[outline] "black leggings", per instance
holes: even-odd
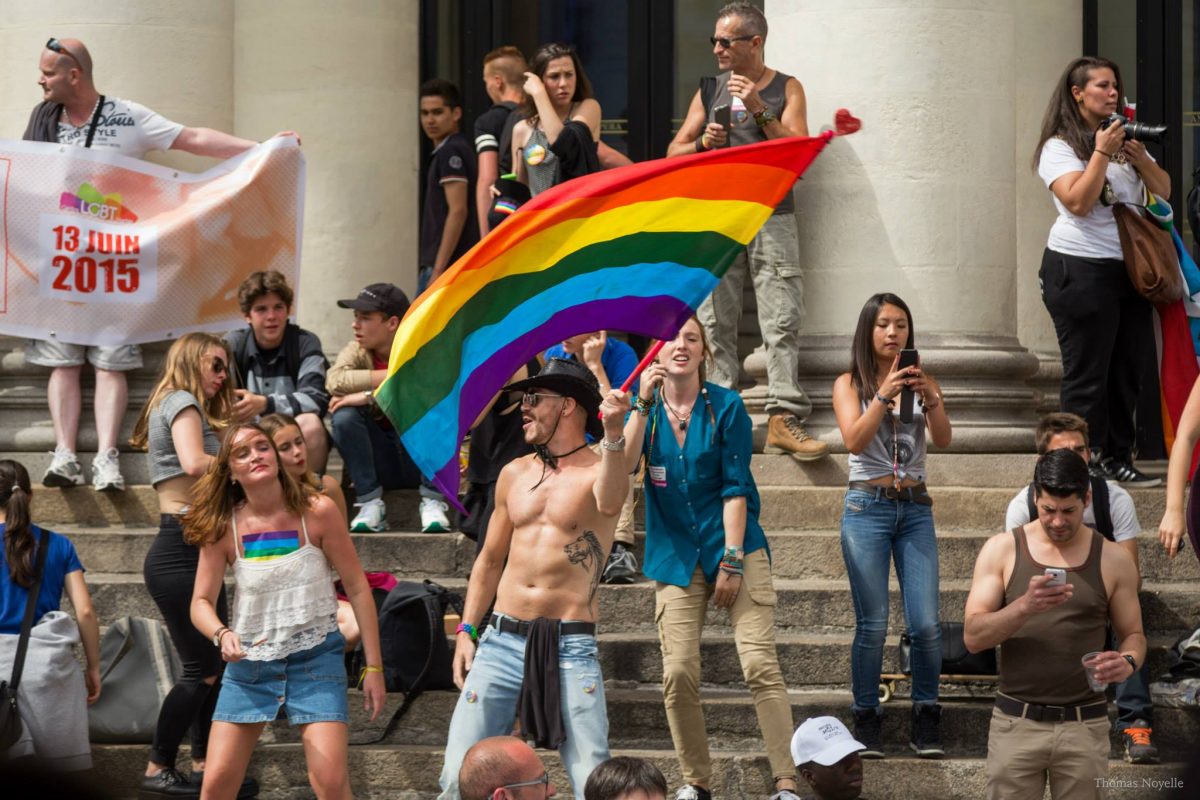
[[[219,688],[219,680],[210,686],[204,679],[220,675],[223,665],[219,650],[192,625],[190,609],[200,549],[185,542],[178,516],[165,514],[160,517],[160,531],[148,551],[144,564],[144,582],[159,610],[182,663],[182,674],[162,703],[149,760],[169,768],[175,766],[179,744],[191,728],[192,759],[205,759],[210,728]],[[217,614],[223,622],[228,621],[228,610],[223,587],[217,601]]]

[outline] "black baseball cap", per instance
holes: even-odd
[[[403,317],[410,306],[410,302],[406,294],[398,287],[389,283],[376,283],[367,286],[361,290],[356,298],[336,301],[339,307],[367,312],[380,311],[390,316]]]

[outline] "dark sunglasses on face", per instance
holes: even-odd
[[[755,37],[752,35],[742,35],[744,36],[728,37],[710,37],[710,43],[714,46],[719,44],[722,49],[729,49],[734,42],[751,40]]]
[[[522,395],[521,404],[530,408],[533,408],[537,406],[541,398],[556,398],[560,399],[564,396],[545,393],[537,393],[527,392]]]
[[[218,357],[214,357],[212,361],[212,371],[217,375],[226,374],[228,370],[227,364],[224,360]]]
[[[78,58],[65,47],[57,38],[51,37],[44,46],[54,52],[67,56],[71,59],[82,69],[82,65]]]

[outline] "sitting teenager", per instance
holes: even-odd
[[[394,337],[409,306],[409,300],[402,290],[390,283],[377,283],[365,287],[356,298],[337,301],[337,306],[353,310],[354,339],[341,350],[328,374],[326,386],[332,397],[329,408],[332,413],[334,437],[355,490],[357,512],[349,525],[352,532],[380,532],[387,529],[386,512],[383,496],[384,490],[419,488],[421,527],[424,532],[449,532],[448,505],[437,490],[420,473],[405,450],[396,431],[377,406],[373,394],[387,376],[389,358]]]
[[[329,396],[325,388],[327,363],[319,337],[289,321],[294,294],[285,277],[277,270],[253,272],[238,288],[238,302],[249,327],[226,334],[238,381],[233,416],[236,421],[253,421],[266,414],[281,413],[294,417],[305,438],[311,468],[319,474],[324,472],[329,450],[328,439],[323,421],[329,404]]]
[[[31,523],[31,482],[26,468],[17,461],[0,460],[0,535],[4,539],[0,554],[0,678],[9,681],[31,589],[35,580],[41,539],[47,535],[47,547],[29,640],[18,690],[18,705],[24,730],[20,739],[2,757],[9,759],[33,755],[40,763],[65,771],[91,769],[91,761],[86,707],[100,696],[99,626],[75,548],[67,537],[41,529]],[[82,641],[87,664],[82,679],[74,653],[74,645]],[[76,622],[59,610],[64,589],[75,610]]]

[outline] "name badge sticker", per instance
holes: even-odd
[[[659,487],[666,487],[666,470],[665,466],[657,465],[648,465],[648,471],[652,484]]]

